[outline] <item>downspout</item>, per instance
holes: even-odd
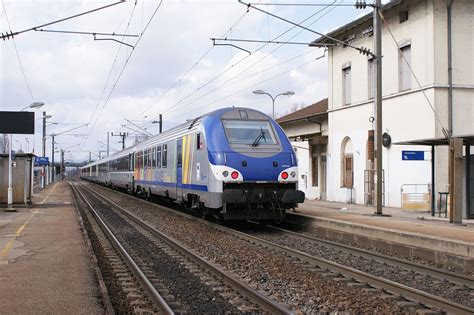
[[[453,92],[452,69],[452,7],[454,0],[451,0],[447,7],[447,28],[448,32],[447,36],[448,44],[448,132],[451,137],[453,133]]]

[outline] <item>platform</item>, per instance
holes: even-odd
[[[431,260],[444,265],[455,265],[470,272],[474,272],[474,220],[464,220],[463,225],[454,225],[444,218],[432,217],[429,212],[411,211],[405,211],[398,208],[383,208],[383,214],[389,216],[374,216],[374,208],[360,205],[322,201],[307,201],[300,205],[295,214],[289,212],[289,220],[295,221],[313,229],[327,238],[338,240],[342,240],[347,243],[354,242],[364,243],[369,246],[397,251],[407,255]]]
[[[59,182],[51,185],[40,193],[33,196],[33,206],[29,208],[17,208],[17,212],[5,212],[0,209],[0,276],[1,290],[0,307],[1,313],[16,314],[99,314],[105,312],[100,304],[100,294],[96,284],[94,273],[73,202],[72,192],[67,182]]]

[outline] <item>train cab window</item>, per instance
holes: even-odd
[[[263,144],[276,144],[277,142],[269,121],[245,120],[223,120],[224,126],[229,143],[234,144],[245,144],[249,145],[256,146]]]
[[[158,146],[156,152],[157,150],[157,158],[156,156],[157,164],[157,168],[161,168],[161,146]]]
[[[167,167],[167,146],[165,143],[162,147],[162,167],[165,168]]]

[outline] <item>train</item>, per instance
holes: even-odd
[[[118,189],[150,199],[161,199],[177,203],[192,212],[225,220],[283,220],[287,210],[297,207],[298,203],[304,203],[305,193],[297,189],[298,171],[296,156],[291,144],[281,127],[271,118],[265,114],[254,109],[238,107],[230,107],[216,110],[186,122],[167,131],[151,137],[140,143],[88,164],[80,169],[81,178]]]

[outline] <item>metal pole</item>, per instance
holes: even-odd
[[[162,131],[162,114],[159,114],[159,132],[161,135]]]
[[[435,183],[435,147],[433,144],[431,147],[431,183],[431,195],[432,193],[431,200],[431,216],[435,216],[436,204],[436,197],[435,192],[436,194]],[[441,212],[441,207],[440,210]]]
[[[43,128],[42,147],[42,157],[45,157],[46,155],[46,113],[47,112],[43,111]],[[41,176],[41,188],[44,189],[45,187],[45,175],[46,169],[44,164],[42,167],[42,172],[43,176]]]
[[[376,208],[375,215],[382,215],[383,198],[383,190],[382,183],[383,185],[382,158],[382,48],[381,27],[381,23],[379,13],[381,5],[381,0],[374,0],[373,24],[374,26],[374,49],[375,55],[376,87],[375,93],[376,113],[376,131],[375,135],[376,145],[376,176],[377,180],[376,185]]]
[[[107,156],[109,156],[110,152],[110,145],[109,140],[110,142],[109,137],[109,132],[107,132]]]
[[[55,144],[54,146],[55,142],[54,140],[55,136],[53,134],[52,136],[52,164],[51,162],[52,168],[51,183],[55,181],[55,171],[54,158]]]
[[[10,134],[9,137],[9,156],[8,175],[8,194],[7,201],[8,205],[7,206],[7,210],[14,211],[13,206],[12,208],[13,202],[13,197],[12,178],[12,142],[13,144],[12,138],[12,134]]]
[[[270,96],[272,100],[272,118],[275,119],[275,99],[277,98],[272,98],[274,97]]]

